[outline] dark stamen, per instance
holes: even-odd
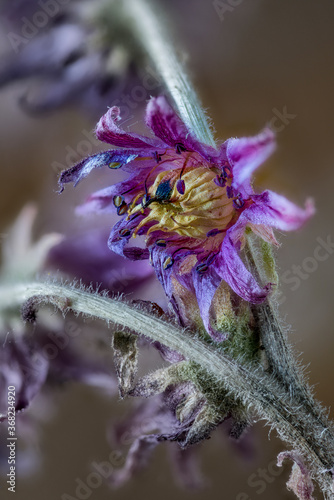
[[[226,188],[226,192],[227,196],[229,199],[233,198],[234,194],[234,189],[232,187],[228,186]]]
[[[112,162],[107,166],[111,169],[118,169],[122,167],[122,163],[116,162]]]
[[[204,263],[202,264],[201,264],[196,267],[196,271],[200,274],[204,274],[208,269],[208,265]]]
[[[158,162],[162,161],[162,155],[160,154],[156,151],[155,151],[153,156],[157,163],[160,163]]]
[[[215,179],[214,178],[214,182],[217,186],[221,187],[225,187],[226,185],[226,178],[225,178],[221,175],[217,175]]]
[[[142,208],[147,208],[149,205],[153,200],[153,198],[152,200],[147,192],[143,197],[141,201]]]
[[[128,210],[128,206],[126,202],[123,200],[120,206],[118,206],[117,210],[117,214],[120,216],[124,215],[127,211]]]
[[[172,257],[168,256],[164,261],[163,265],[163,269],[166,270],[173,266],[174,261]]]
[[[208,266],[211,265],[218,254],[217,253],[213,253],[209,255],[206,261],[206,263]]]
[[[167,245],[165,240],[161,239],[160,239],[156,241],[156,245],[160,247],[166,247]]]
[[[113,203],[116,208],[120,207],[121,205],[124,201],[124,197],[120,195],[115,195],[113,198]]]
[[[231,177],[231,167],[227,165],[223,167],[222,176],[226,179],[230,177]]]
[[[123,228],[119,233],[120,237],[126,237],[130,235],[131,235],[131,230],[130,230],[127,228]]]
[[[160,183],[157,188],[155,195],[155,200],[161,202],[166,202],[170,199],[172,191],[172,188],[170,184],[170,180],[168,180]]]
[[[186,149],[182,143],[176,143],[175,145],[175,149],[177,154],[181,154],[181,153],[186,151]]]
[[[233,201],[233,206],[237,209],[241,209],[244,205],[245,203],[243,199],[239,193],[235,199]]]
[[[206,235],[208,237],[216,236],[216,235],[225,231],[217,229],[213,229],[209,231]]]
[[[177,182],[176,188],[177,186],[177,192],[178,190],[179,194],[183,195],[185,192],[185,184],[184,180],[180,179]]]
[[[211,265],[218,254],[219,253],[212,253],[207,257],[206,261],[201,263],[202,264],[197,265],[196,270],[199,274],[204,274],[208,269],[210,265]]]

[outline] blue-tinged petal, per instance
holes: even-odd
[[[131,162],[139,155],[136,152],[127,150],[109,150],[98,153],[87,158],[61,173],[59,180],[60,190],[64,190],[64,184],[73,182],[75,186],[83,179],[89,175],[92,170],[106,166],[113,168],[121,168],[121,166]]]
[[[132,235],[132,232],[137,225],[145,216],[139,213],[138,217],[134,217],[128,221],[125,217],[114,225],[110,234],[108,242],[108,245],[111,250],[117,254],[130,259],[130,260],[134,260],[149,259],[149,250],[146,248],[133,247],[125,248]]]
[[[275,134],[268,127],[255,137],[234,138],[227,140],[223,147],[224,153],[226,147],[226,153],[227,159],[232,168],[233,178],[232,187],[246,197],[252,193],[251,183],[250,182],[253,172],[271,155],[275,148]]]
[[[157,149],[164,150],[167,146],[158,139],[145,137],[134,133],[126,132],[117,126],[116,122],[120,120],[120,109],[115,106],[108,110],[108,112],[104,114],[98,123],[95,131],[98,139],[105,142],[119,147],[130,148],[141,150],[149,150],[154,152]]]

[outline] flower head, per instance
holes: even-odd
[[[80,211],[84,213],[91,210],[116,211],[121,218],[113,227],[109,240],[109,247],[115,252],[133,260],[149,258],[172,304],[177,309],[177,291],[180,286],[195,293],[203,322],[208,332],[217,340],[222,338],[215,330],[210,321],[210,310],[215,292],[223,279],[234,292],[247,301],[254,303],[261,303],[270,291],[271,283],[262,288],[240,258],[240,252],[245,242],[244,234],[247,227],[266,241],[277,245],[272,229],[291,230],[299,228],[314,212],[312,203],[308,202],[305,209],[299,208],[281,196],[268,190],[256,195],[251,185],[251,176],[256,168],[271,154],[274,148],[274,134],[267,128],[256,137],[226,140],[218,150],[198,141],[169,105],[163,96],[149,100],[146,113],[146,123],[156,137],[146,137],[126,132],[117,126],[120,113],[118,107],[112,107],[100,120],[96,129],[97,138],[118,147],[89,157],[63,173],[60,179],[61,189],[65,183],[72,182],[76,184],[95,168],[107,166],[112,169],[121,168],[131,175],[128,179],[91,195]],[[129,240],[145,234],[145,248],[128,246]]]

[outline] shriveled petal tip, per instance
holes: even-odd
[[[314,486],[312,481],[310,472],[306,466],[302,458],[297,451],[292,450],[280,453],[277,459],[277,464],[280,468],[284,460],[289,459],[294,462],[291,474],[289,479],[287,483],[287,488],[295,493],[295,494],[299,500],[315,500],[313,496]]]
[[[204,158],[209,159],[217,155],[217,152],[211,147],[200,143],[191,133],[191,132],[169,104],[164,96],[160,96],[150,100],[147,106],[146,113],[146,124],[151,128],[155,135],[161,139],[165,144],[171,147],[176,147],[177,152],[182,152],[182,150],[195,151],[201,154]]]
[[[252,198],[254,204],[244,211],[240,219],[244,218],[255,224],[264,224],[285,231],[290,231],[298,229],[311,217],[314,215],[315,211],[314,203],[312,199],[308,199],[305,204],[305,208],[303,209],[286,199],[286,198],[271,191],[267,190],[259,195],[253,195]]]
[[[98,123],[95,130],[97,138],[100,140],[113,145],[126,148],[133,148],[141,150],[145,150],[155,148],[162,148],[166,147],[160,141],[124,131],[116,125],[116,121],[120,121],[120,109],[114,106],[107,111],[102,117]]]
[[[232,186],[243,195],[249,195],[252,191],[250,183],[250,180],[253,173],[273,152],[275,148],[275,136],[272,130],[266,127],[259,135],[252,137],[246,137],[238,139],[234,138],[228,140],[223,146],[225,146],[227,158],[233,170],[233,181]]]
[[[223,333],[216,330],[211,324],[211,316],[210,312],[213,298],[220,282],[219,278],[214,271],[208,271],[208,273],[201,276],[194,268],[193,273],[194,286],[202,320],[206,330],[212,339],[216,342],[221,342],[227,339],[228,333]]]

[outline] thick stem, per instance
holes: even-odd
[[[209,372],[226,386],[227,390],[246,405],[251,407],[274,427],[282,438],[290,444],[293,448],[297,449],[313,463],[313,472],[327,498],[332,498],[332,476],[330,471],[334,463],[334,435],[333,430],[325,415],[308,400],[308,405],[302,405],[291,397],[290,392],[277,381],[274,376],[260,368],[242,364],[228,357],[182,329],[150,315],[146,312],[119,300],[106,297],[64,284],[36,282],[34,283],[13,285],[0,288],[0,304],[3,311],[28,302],[30,308],[45,303],[52,303],[65,312],[69,310],[100,319],[143,335],[161,343],[177,351]]]
[[[181,118],[202,142],[210,145],[215,146],[215,142],[208,121],[200,103],[197,95],[183,67],[178,60],[174,50],[168,40],[164,25],[160,22],[161,18],[154,11],[153,6],[149,5],[144,1],[140,0],[124,0],[124,9],[126,13],[130,18],[137,39],[149,56],[155,65],[175,103]]]

